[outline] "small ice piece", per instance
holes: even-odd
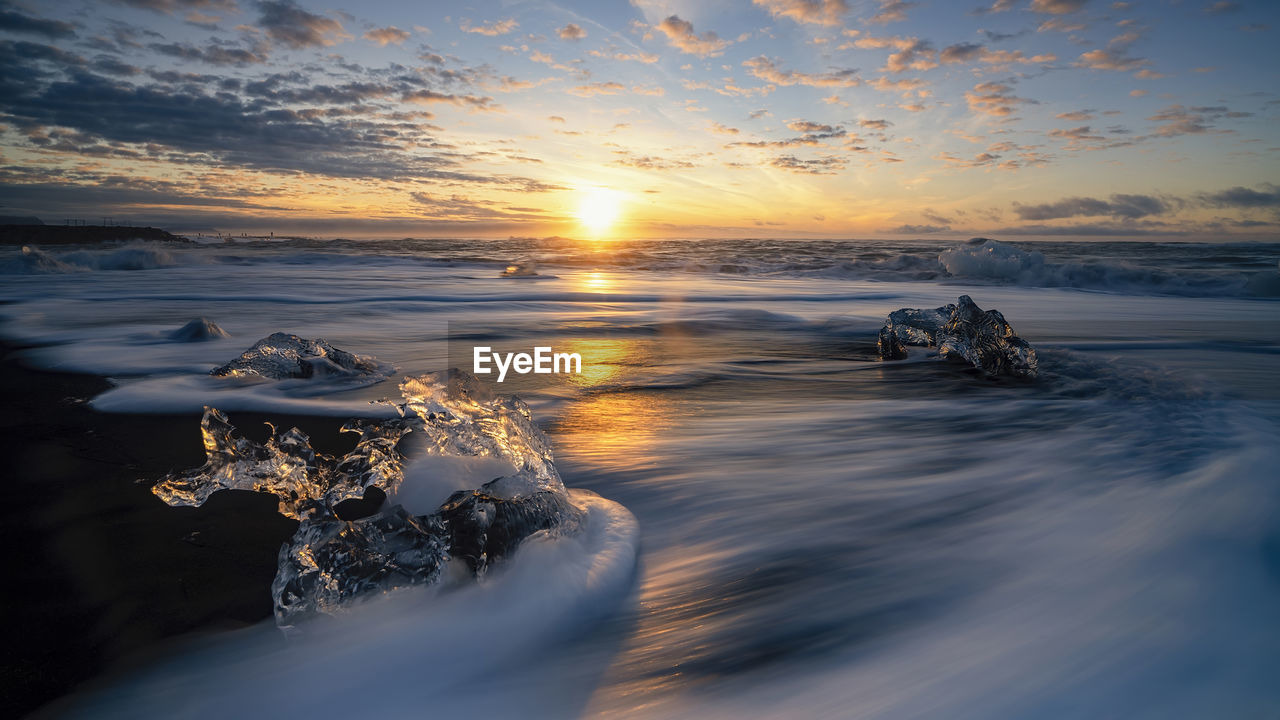
[[[957,303],[934,309],[901,309],[891,313],[878,338],[878,350],[882,359],[901,359],[907,357],[907,345],[937,347],[939,356],[955,361],[966,362],[991,376],[1004,375],[1034,379],[1038,372],[1037,356],[1030,344],[1018,337],[998,310],[982,311],[968,295],[958,297]]]
[[[275,379],[304,378],[325,375],[349,375],[355,377],[373,378],[390,374],[394,369],[371,357],[354,354],[334,347],[322,339],[309,340],[290,334],[278,332],[260,340],[234,360],[211,371],[213,376],[258,376]]]
[[[343,500],[363,498],[367,488],[375,486],[386,492],[393,492],[403,477],[403,458],[394,448],[402,436],[413,429],[413,422],[402,420],[375,422],[353,421],[343,426],[342,431],[360,433],[355,449],[341,458],[316,453],[311,447],[308,436],[295,428],[273,436],[264,445],[238,436],[227,417],[216,409],[207,406],[200,425],[207,459],[203,466],[181,473],[170,473],[152,488],[152,492],[167,504],[175,506],[200,506],[215,492],[224,489],[238,489],[272,493],[280,499],[279,513],[295,519],[317,516],[332,516],[334,507]]]
[[[532,261],[510,264],[501,274],[502,277],[533,277],[538,276],[536,269],[536,263]]]
[[[181,327],[167,334],[168,339],[177,342],[200,342],[229,337],[228,333],[215,323],[202,317],[193,320]]]

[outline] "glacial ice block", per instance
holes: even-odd
[[[878,336],[878,350],[882,359],[901,359],[907,357],[907,345],[936,347],[940,356],[955,361],[966,362],[991,376],[1004,375],[1028,378],[1036,378],[1038,367],[1036,352],[1029,343],[1017,336],[1002,314],[996,310],[983,311],[968,295],[958,297],[958,302],[934,309],[904,308],[891,313]]]
[[[263,444],[238,436],[228,418],[216,409],[207,406],[200,425],[207,459],[203,466],[180,473],[169,473],[151,491],[170,506],[200,506],[215,492],[224,489],[239,489],[270,493],[280,498],[279,513],[295,520],[315,516],[331,516],[333,507],[344,500],[361,498],[368,487],[376,486],[386,492],[393,492],[403,476],[403,458],[395,447],[401,437],[413,429],[412,421],[398,420],[378,422],[352,421],[343,426],[342,431],[360,433],[360,438],[352,451],[340,458],[317,453],[310,446],[309,437],[296,428],[274,435]]]
[[[277,495],[281,514],[301,521],[295,535],[279,550],[277,575],[272,587],[277,624],[288,633],[300,630],[299,624],[319,616],[334,615],[364,599],[412,586],[437,584],[445,578],[480,577],[533,534],[574,534],[581,526],[583,511],[572,503],[554,464],[549,440],[534,423],[528,407],[516,396],[492,396],[466,372],[454,372],[407,378],[400,384],[405,403],[397,405],[401,418],[384,421],[352,421],[342,430],[361,433],[356,448],[340,459],[314,452],[307,436],[295,428],[275,435],[263,445],[238,436],[225,415],[208,407],[201,424],[208,461],[202,467],[166,476],[152,491],[169,505],[200,505],[216,490],[248,489]],[[354,521],[340,520],[334,508],[343,500],[362,497],[366,488],[377,487],[392,495],[403,481],[405,460],[397,446],[401,438],[411,431],[421,440],[416,446],[428,455],[497,457],[507,461],[515,471],[472,489],[455,492],[431,514],[413,516],[398,505]]]
[[[307,378],[323,375],[347,375],[372,379],[381,379],[395,370],[369,356],[358,355],[336,348],[323,339],[305,339],[288,333],[278,332],[260,340],[237,358],[211,371],[213,376],[259,376],[272,379]]]

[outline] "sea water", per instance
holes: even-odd
[[[583,372],[499,388],[522,396],[551,438],[564,483],[622,504],[637,520],[570,543],[532,543],[500,573],[466,593],[370,603],[329,641],[290,645],[267,624],[172,661],[90,702],[90,712],[157,713],[177,704],[196,713],[356,715],[400,709],[550,717],[605,714],[627,717],[1264,717],[1280,709],[1274,669],[1280,654],[1280,537],[1275,466],[1280,446],[1280,244],[1187,243],[686,240],[603,243],[512,239],[291,242],[10,251],[0,261],[1,334],[26,344],[25,359],[39,366],[107,375],[115,386],[91,401],[105,413],[191,412],[193,435],[201,407],[352,417],[385,415],[394,389],[327,376],[271,381],[207,375],[261,338],[281,330],[375,358],[406,375],[438,370],[496,341],[581,353]],[[963,293],[1002,313],[1040,355],[1040,377],[1035,382],[992,381],[914,349],[906,361],[880,362],[874,335],[892,309],[944,305]],[[406,496],[447,476],[491,469],[410,467]],[[228,333],[180,343],[170,333],[200,317]]]

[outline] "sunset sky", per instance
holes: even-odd
[[[381,236],[868,237],[945,235],[1278,237],[1280,220],[1280,2],[1215,1],[977,0],[666,0],[470,3],[319,0],[128,0],[80,2],[0,0],[0,215],[37,215],[49,223],[106,216],[178,230]]]

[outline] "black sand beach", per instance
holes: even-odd
[[[0,345],[0,387],[8,402],[0,438],[0,451],[9,463],[0,532],[12,558],[5,601],[3,658],[0,662],[0,691],[6,716],[24,716],[92,678],[112,675],[165,651],[179,636],[230,629],[262,621],[271,615],[270,587],[280,544],[292,535],[297,523],[277,514],[275,497],[240,491],[220,492],[201,508],[171,508],[152,495],[146,480],[160,479],[168,470],[199,466],[204,460],[197,416],[106,415],[90,409],[85,401],[109,385],[103,377],[34,370],[21,361],[21,348]],[[267,418],[283,429],[295,425],[312,436],[315,446],[325,452],[346,452],[355,439],[338,435],[334,419],[238,414],[231,416],[249,437],[265,440]]]

